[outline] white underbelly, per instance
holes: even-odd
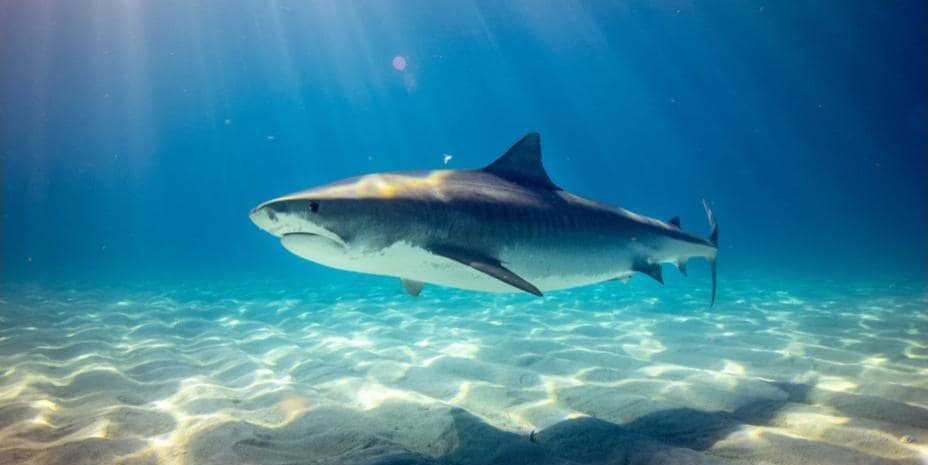
[[[433,254],[422,248],[400,242],[383,249],[367,253],[360,253],[333,248],[327,251],[319,248],[318,244],[293,240],[284,242],[284,246],[296,255],[330,267],[350,271],[391,276],[451,287],[488,292],[521,292],[520,290],[484,273],[450,259]],[[554,251],[504,250],[499,258],[505,267],[543,291],[547,291],[582,286],[617,278],[629,274],[630,263],[621,259],[609,262],[604,256],[588,257]]]

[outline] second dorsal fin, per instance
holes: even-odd
[[[557,189],[558,187],[551,181],[542,164],[541,155],[540,135],[535,131],[526,135],[512,146],[509,150],[492,163],[482,170],[491,173],[512,182],[533,187],[539,187]]]

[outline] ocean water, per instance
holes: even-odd
[[[928,254],[926,246],[925,2],[501,2],[467,1],[325,2],[277,1],[5,0],[0,3],[0,138],[3,171],[0,288],[0,464],[928,464]],[[332,270],[294,256],[249,221],[248,211],[267,199],[358,174],[413,169],[484,167],[530,130],[541,134],[545,165],[553,181],[569,191],[656,218],[682,217],[683,229],[704,238],[709,230],[700,200],[710,203],[720,226],[718,300],[711,308],[708,266],[693,259],[687,278],[666,266],[663,287],[646,276],[533,296],[479,293],[427,285],[418,299],[406,295],[397,279]]]

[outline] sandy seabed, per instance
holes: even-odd
[[[489,295],[429,288],[417,299],[406,297],[397,287],[327,287],[270,290],[263,284],[206,288],[149,286],[131,290],[4,285],[0,309],[0,464],[603,464],[928,464],[928,302],[924,283],[888,284],[863,289],[836,282],[803,287],[783,280],[728,282],[718,306],[707,308],[704,287],[655,292],[654,285],[612,283],[535,298],[521,295]]]

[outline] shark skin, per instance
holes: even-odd
[[[678,217],[664,222],[566,192],[551,181],[541,162],[540,135],[530,132],[495,161],[482,169],[391,172],[365,175],[273,199],[251,210],[250,219],[261,229],[279,238],[283,247],[298,256],[336,269],[398,277],[409,295],[419,295],[425,283],[486,292],[526,292],[540,296],[545,292],[587,285],[617,279],[626,280],[635,273],[643,273],[663,283],[661,263],[675,264],[685,275],[687,260],[698,257],[708,260],[712,273],[711,305],[715,302],[718,230],[713,213],[703,201],[712,231],[707,239],[682,231]]]

